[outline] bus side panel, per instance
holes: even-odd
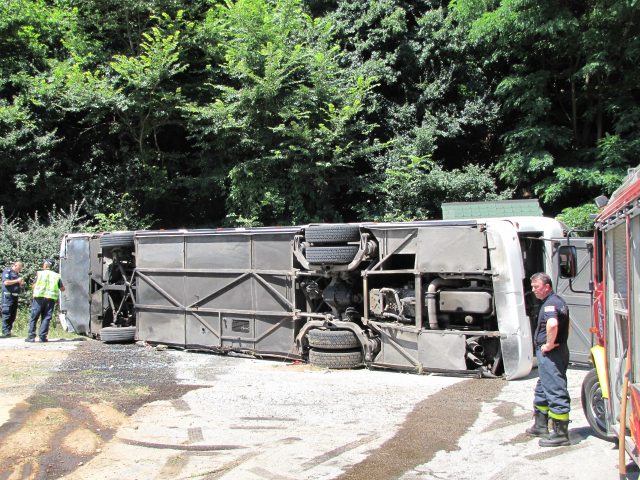
[[[184,310],[185,290],[185,279],[181,271],[184,267],[184,241],[182,236],[149,236],[136,239],[137,301],[137,338],[143,341],[178,345],[185,345],[185,314]]]
[[[249,234],[236,232],[225,234],[186,235],[172,237],[159,235],[138,238],[138,260],[137,264],[139,289],[138,302],[140,338],[149,341],[215,349],[263,352],[284,355],[294,354],[295,336],[299,328],[293,320],[293,300],[295,292],[291,233],[277,234]],[[166,255],[173,255],[170,262]]]

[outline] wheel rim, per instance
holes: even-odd
[[[592,416],[596,422],[598,426],[602,431],[606,431],[606,414],[604,400],[602,393],[601,388],[599,383],[595,383],[591,388],[589,392],[589,396],[590,402],[589,406]]]

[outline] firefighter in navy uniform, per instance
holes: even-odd
[[[565,301],[553,291],[551,278],[546,273],[536,273],[531,278],[532,290],[537,298],[543,301],[538,317],[538,323],[534,336],[535,347],[538,364],[539,379],[535,387],[534,408],[535,424],[525,431],[528,435],[542,437],[539,442],[539,446],[569,446],[568,428],[570,407],[570,398],[567,387],[567,378],[566,373],[569,362],[569,351],[567,343],[569,331],[569,310]],[[552,420],[554,432],[549,435],[548,423],[549,416]]]
[[[2,276],[2,336],[7,337],[12,336],[11,331],[16,318],[20,288],[23,283],[23,278],[18,275],[24,266],[23,262],[17,260],[13,266],[3,271]]]

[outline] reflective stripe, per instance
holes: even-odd
[[[549,407],[547,406],[541,406],[535,405],[533,406],[543,412],[548,413],[549,411]]]
[[[551,418],[559,420],[568,420],[569,418],[569,413],[563,414],[554,414],[554,413],[550,411],[549,414],[551,417]]]
[[[603,398],[608,399],[609,397],[608,379],[607,377],[606,362],[605,351],[602,346],[596,346],[591,349],[592,358],[594,366],[595,366],[598,377]]]
[[[60,275],[49,270],[38,271],[37,280],[33,292],[33,297],[42,297],[57,300],[59,295],[59,286]]]

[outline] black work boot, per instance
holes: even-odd
[[[540,437],[549,435],[548,424],[548,413],[544,412],[539,409],[534,407],[534,418],[535,420],[534,425],[530,428],[526,429],[526,435],[533,436]]]
[[[552,417],[554,432],[547,437],[548,438],[543,438],[539,441],[539,445],[545,447],[568,446],[570,445],[568,433],[568,428],[569,420],[559,420]]]

